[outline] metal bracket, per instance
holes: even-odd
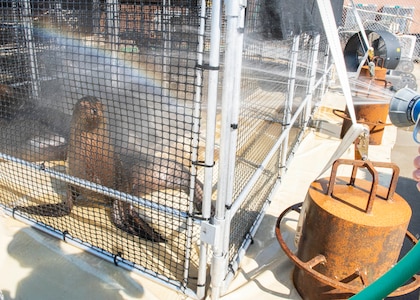
[[[247,7],[247,0],[239,0],[239,5],[242,7]]]
[[[369,131],[369,127],[366,125],[364,125],[364,129],[363,130],[355,141],[355,157],[356,159],[367,160],[368,158],[369,138],[370,134]]]
[[[201,226],[200,237],[201,241],[211,245],[215,245],[216,241],[218,241],[220,237],[220,229],[221,227],[214,224],[210,224],[209,222],[201,222]]]

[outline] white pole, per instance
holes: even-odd
[[[119,40],[119,19],[118,0],[106,0],[107,10],[107,23],[109,39],[113,51],[116,51],[118,46]]]
[[[310,99],[307,103],[307,105],[305,113],[304,126],[306,127],[311,116],[312,108],[312,104],[314,89],[315,82],[316,78],[318,63],[319,44],[320,40],[320,36],[321,35],[317,34],[313,37],[311,44],[311,63],[310,76],[308,86],[307,96],[311,97],[310,98]]]
[[[241,84],[242,62],[243,43],[245,20],[245,4],[239,2],[238,8],[241,8],[238,12],[238,19],[236,24],[235,37],[235,62],[234,60],[235,68],[232,103],[231,118],[230,145],[229,159],[230,164],[229,167],[229,175],[231,179],[227,188],[226,200],[225,204],[226,210],[224,231],[223,238],[223,253],[226,254],[226,272],[227,270],[228,256],[230,244],[230,235],[231,221],[235,213],[229,208],[232,206],[234,190],[233,192],[235,174],[237,143],[239,119],[241,96]],[[226,287],[226,283],[224,279],[224,285],[222,286],[221,293],[224,294]],[[227,275],[224,272],[224,277]]]
[[[39,93],[38,70],[38,66],[36,54],[35,47],[33,39],[33,26],[31,12],[31,7],[30,0],[24,0],[22,4],[23,8],[22,13],[23,15],[24,29],[26,44],[28,48],[30,67],[31,74],[32,96],[36,99],[38,99]]]
[[[295,92],[295,88],[296,70],[297,66],[298,56],[300,37],[299,35],[295,35],[293,40],[290,69],[289,70],[288,89],[288,93],[284,109],[283,126],[283,130],[289,126],[290,124],[292,113],[292,108]],[[287,134],[283,143],[281,154],[280,171],[280,177],[284,173],[284,169],[286,165],[287,155],[288,149],[289,137]]]
[[[213,174],[214,152],[216,125],[218,92],[218,80],[220,61],[220,39],[221,33],[220,29],[221,15],[221,0],[212,1],[211,25],[210,48],[208,74],[207,114],[206,129],[206,141],[204,165],[203,203],[202,212],[204,219],[210,218],[211,212],[212,188]],[[199,299],[203,299],[205,295],[207,258],[207,244],[201,240],[200,245],[200,250],[198,274],[197,285],[197,295]],[[204,38],[206,11],[206,0],[202,0],[202,7],[200,24],[201,28],[201,34],[200,41],[203,45],[204,50]]]
[[[329,45],[326,45],[326,47],[324,57],[324,68],[322,84],[321,89],[321,97],[323,97],[325,93],[327,85],[327,80],[329,80],[331,79],[330,75],[326,75],[331,72],[331,66],[333,65],[329,65],[330,55]]]
[[[197,60],[195,93],[194,98],[193,129],[191,162],[197,162],[198,158],[199,137],[201,108],[202,97],[203,67],[199,67],[203,65],[204,40],[205,28],[206,5],[205,0],[202,0],[201,4],[200,23],[198,30]],[[200,291],[199,299],[204,298],[206,278],[206,259],[207,245],[201,241],[200,247],[198,271],[197,292]],[[187,238],[186,257],[184,268],[184,286],[186,289],[190,270],[190,252],[192,240],[193,218],[189,217],[187,222],[188,226]],[[194,199],[195,189],[195,183],[197,179],[197,165],[193,163],[191,166],[190,199]],[[206,209],[202,208],[203,212],[202,211],[203,216],[210,216],[210,210],[207,204]],[[192,215],[194,211],[194,206],[191,204],[189,214]],[[207,200],[202,199],[203,205]]]
[[[230,159],[232,156],[231,151],[235,152],[236,140],[236,131],[238,130],[237,117],[232,114],[237,114],[239,103],[233,103],[239,100],[238,92],[234,92],[234,88],[238,86],[237,82],[240,78],[241,69],[238,65],[239,58],[237,56],[242,56],[242,44],[239,36],[243,34],[238,31],[240,22],[239,18],[245,6],[241,5],[240,0],[234,0],[230,1],[225,1],[225,7],[227,22],[226,44],[222,98],[222,111],[219,166],[218,187],[218,192],[215,210],[214,225],[220,229],[221,233],[221,239],[213,244],[213,253],[211,273],[212,277],[211,281],[212,285],[211,296],[213,300],[220,298],[222,285],[227,269],[227,253],[223,250],[225,249],[224,240],[226,237],[225,231],[230,229],[225,227],[226,217],[226,204],[231,203],[232,193],[232,187],[234,183],[235,160]]]
[[[317,0],[319,10],[324,28],[330,48],[335,64],[337,72],[338,77],[340,81],[342,89],[346,102],[350,117],[352,121],[352,124],[356,124],[357,122],[352,98],[350,85],[346,68],[343,54],[337,30],[334,16],[331,4],[329,0]]]

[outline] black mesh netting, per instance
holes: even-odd
[[[197,137],[192,125],[198,123],[199,117],[194,111],[195,104],[199,9],[195,2],[186,0],[175,1],[170,5],[157,1],[126,2],[96,1],[28,1],[1,1],[0,24],[0,152],[3,157],[0,162],[0,204],[18,215],[62,233],[65,238],[80,241],[106,255],[115,256],[134,266],[179,285],[187,283],[194,275],[197,264],[198,250],[194,243],[197,238],[197,230],[190,217],[201,214],[202,184],[191,172],[192,140]]]

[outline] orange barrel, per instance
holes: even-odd
[[[355,104],[354,107],[356,118],[358,123],[365,124],[369,126],[370,135],[369,138],[369,145],[381,145],[384,131],[384,127],[389,124],[386,124],[389,108],[389,103],[381,103],[377,103]],[[341,132],[340,136],[342,139],[350,127],[351,127],[352,123],[349,117],[347,106],[343,118],[343,123]],[[338,112],[344,112],[336,110]]]
[[[359,291],[368,285],[387,271],[397,262],[411,216],[411,209],[407,202],[400,196],[394,193],[399,173],[399,169],[395,164],[364,161],[356,161],[339,159],[334,164],[330,178],[324,178],[314,181],[309,188],[303,207],[304,219],[296,256],[303,262],[318,261],[311,265],[311,269],[336,282],[345,283]],[[320,280],[301,268],[295,267],[293,275],[294,284],[303,299],[343,299],[355,294],[328,284],[329,280]],[[378,174],[374,167],[387,168],[392,168],[393,173],[389,189],[378,185]],[[337,167],[342,164],[353,165],[353,171],[350,178],[336,177]],[[372,175],[372,182],[355,178],[358,168],[367,168]]]

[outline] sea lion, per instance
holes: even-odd
[[[170,189],[177,189],[189,193],[190,174],[186,167],[180,163],[173,160],[153,156],[129,155],[121,149],[116,150],[111,140],[104,111],[104,106],[97,98],[90,96],[85,96],[75,104],[71,125],[67,155],[68,169],[68,174],[83,179],[130,194],[141,197],[159,190]],[[117,227],[131,234],[157,242],[167,241],[142,219],[130,203],[105,197],[107,202],[112,203],[111,220]],[[77,187],[69,185],[67,192],[67,196],[61,204],[49,204],[25,207],[16,208],[27,213],[50,216],[63,216],[69,214],[74,204],[81,198],[98,198],[97,193]],[[203,193],[202,183],[196,179],[194,203],[196,211],[201,213]]]
[[[167,189],[180,190],[187,194],[190,192],[190,185],[191,175],[188,169],[182,164],[174,160],[159,157],[150,155],[141,154],[132,156],[120,154],[122,167],[125,171],[121,176],[121,180],[120,189],[128,193],[139,197],[143,197],[154,192]],[[203,188],[202,183],[196,178],[194,189],[194,211],[200,214],[202,210]]]
[[[110,139],[103,105],[97,98],[90,96],[86,96],[81,99],[75,104],[70,129],[69,143],[67,152],[68,174],[83,179],[111,188],[117,188],[117,179],[119,172],[119,162]],[[105,201],[112,203],[111,221],[119,228],[131,234],[150,240],[157,242],[167,241],[141,218],[129,203],[105,197]],[[32,214],[48,216],[64,216],[70,213],[74,203],[81,197],[86,198],[98,198],[97,193],[81,188],[69,185],[67,189],[67,195],[62,203],[23,207],[17,207],[18,210]]]

